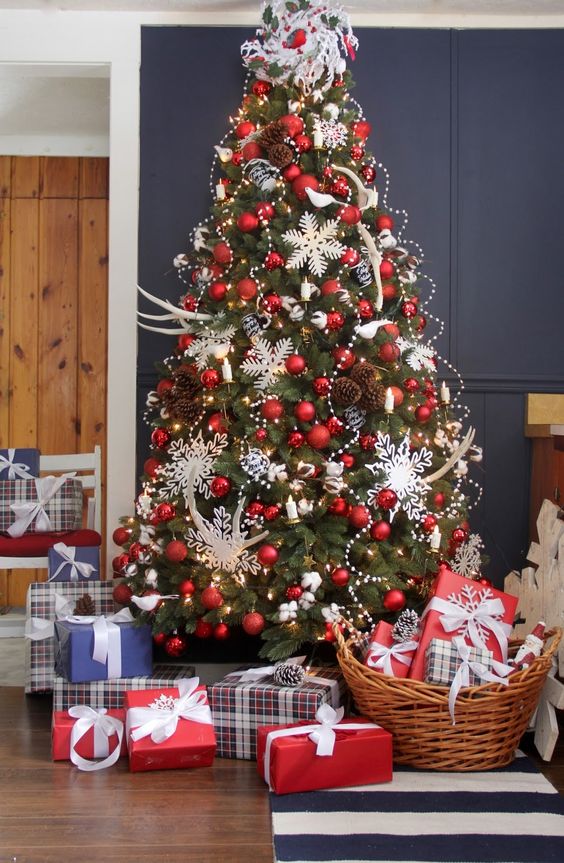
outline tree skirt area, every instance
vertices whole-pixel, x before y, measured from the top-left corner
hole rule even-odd
[[[279,796],[270,794],[276,863],[312,863],[317,860],[326,863],[358,863],[368,861],[395,863],[556,863],[564,861],[564,800],[528,758],[520,754],[508,768],[481,773],[436,773],[396,767],[393,782],[386,784]]]

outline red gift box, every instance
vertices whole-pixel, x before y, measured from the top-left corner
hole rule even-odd
[[[363,718],[353,717],[333,726],[334,746],[331,754],[318,754],[321,743],[319,737],[313,741],[309,735],[323,727],[320,723],[302,723],[283,726],[262,726],[258,728],[257,745],[257,767],[259,773],[269,785],[270,789],[278,794],[295,793],[322,789],[390,782],[392,778],[392,734]],[[328,705],[323,705],[317,713],[334,710]],[[328,733],[326,729],[317,732],[319,736]],[[342,707],[338,713],[342,715]]]
[[[205,686],[198,686],[198,677],[179,681],[178,687],[138,691],[128,691],[124,693],[124,705],[126,709],[126,731],[130,770],[134,772],[153,770],[208,766],[212,764],[216,749],[216,740]]]
[[[415,639],[403,642],[397,642],[392,638],[393,625],[385,621],[379,621],[372,633],[363,662],[369,667],[390,676],[401,678],[407,677],[412,660],[419,642]]]
[[[443,567],[435,580],[433,595],[422,614],[422,628],[418,647],[408,673],[409,678],[423,680],[425,671],[425,653],[432,638],[450,640],[460,635],[470,645],[491,650],[495,661],[507,662],[507,639],[511,632],[518,598],[459,575]]]
[[[110,710],[100,709],[96,710],[84,705],[73,707],[68,711],[54,711],[52,723],[52,760],[72,760],[80,770],[100,769],[113,763],[120,757],[127,755],[127,745],[124,732],[125,710],[121,709]],[[94,763],[91,759],[108,759],[107,763]],[[121,743],[119,738],[117,722],[121,723]],[[117,749],[119,754],[113,755]]]

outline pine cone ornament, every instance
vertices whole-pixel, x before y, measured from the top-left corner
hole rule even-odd
[[[276,121],[266,126],[257,139],[257,143],[262,147],[267,150],[276,145],[284,142],[288,135],[288,133],[284,125],[278,121]]]
[[[379,371],[373,364],[366,362],[361,362],[354,365],[350,373],[350,378],[361,387],[363,387],[377,380],[379,376]]]
[[[170,417],[182,422],[191,423],[195,421],[201,412],[201,384],[186,368],[180,367],[172,373],[173,386],[163,394],[162,400]]]
[[[273,166],[281,169],[292,163],[293,159],[293,151],[285,144],[276,144],[268,149],[268,159]]]
[[[274,682],[279,686],[296,687],[302,683],[305,677],[305,669],[300,665],[288,663],[282,663],[276,666],[273,675]]]
[[[355,404],[362,397],[362,391],[360,386],[352,379],[345,377],[335,379],[331,392],[333,400],[342,405],[347,406]]]
[[[384,407],[386,395],[386,389],[383,385],[373,382],[366,385],[358,402],[358,406],[367,411],[375,412],[383,409]]]
[[[73,614],[77,616],[93,616],[96,614],[94,601],[91,595],[87,593],[78,598],[74,609]]]
[[[392,630],[392,637],[395,642],[404,642],[412,639],[418,634],[420,626],[420,618],[417,612],[411,609],[404,609],[400,614]]]

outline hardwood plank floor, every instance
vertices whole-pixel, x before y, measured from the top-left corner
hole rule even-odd
[[[212,768],[189,771],[168,771],[131,774],[124,758],[112,769],[91,774],[69,769],[69,763],[50,761],[51,698],[47,697],[25,697],[21,688],[0,686],[0,863],[60,863],[64,861],[127,863],[215,863],[220,860],[232,863],[273,863],[267,788],[256,772],[256,763],[217,758]],[[550,764],[545,764],[536,756],[530,740],[526,739],[522,748],[535,759],[543,773],[564,793],[564,735]]]

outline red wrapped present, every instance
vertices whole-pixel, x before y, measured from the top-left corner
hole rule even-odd
[[[128,755],[124,731],[125,710],[94,709],[85,705],[72,706],[68,711],[54,711],[52,726],[52,760],[69,760],[82,771],[96,771],[115,764],[119,757]]]
[[[362,718],[348,718],[342,723],[344,708],[335,710],[328,704],[322,704],[316,714],[317,722],[284,726],[263,726],[258,728],[257,747],[257,768],[271,789],[277,794],[294,793],[314,790],[388,782],[392,780],[392,735],[377,725]]]
[[[365,665],[387,675],[402,678],[407,677],[414,654],[418,646],[418,640],[395,641],[393,637],[393,625],[385,621],[379,621],[371,634],[367,650],[363,661]]]
[[[467,644],[479,648],[491,650],[495,661],[507,663],[508,638],[511,632],[518,598],[455,573],[443,567],[436,577],[433,594],[422,614],[422,629],[418,647],[408,673],[409,678],[423,680],[425,672],[425,653],[432,638],[451,640],[455,637],[461,636]]]
[[[177,687],[139,691],[128,691],[124,693],[124,705],[126,709],[126,729],[130,771],[134,772],[153,770],[208,766],[212,764],[216,749],[216,740],[205,686],[199,686],[198,678],[179,680]]]

